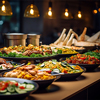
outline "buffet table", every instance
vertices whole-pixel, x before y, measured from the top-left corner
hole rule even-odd
[[[86,72],[84,73],[79,77],[72,81],[61,81],[53,82],[53,84],[48,87],[49,88],[43,90],[39,90],[32,94],[24,100],[63,100],[61,99],[66,100],[99,100],[97,99],[92,99],[96,97],[97,97],[98,93],[100,96],[100,92],[98,92],[100,89],[100,68],[97,68],[99,69],[94,72]]]

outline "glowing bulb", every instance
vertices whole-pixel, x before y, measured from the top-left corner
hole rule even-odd
[[[2,2],[4,5],[5,1],[3,0]]]
[[[100,12],[100,8],[98,8],[99,13]]]
[[[52,11],[48,11],[48,15],[51,16],[52,16]]]
[[[97,14],[97,10],[96,9],[92,11],[94,12],[92,13]]]
[[[78,18],[81,18],[82,16],[81,11],[78,11]]]
[[[64,13],[67,18],[69,16],[68,9],[65,9],[65,13]]]
[[[34,10],[32,9],[30,9],[30,14],[33,15],[34,15]]]
[[[5,12],[5,6],[4,4],[1,8],[2,11]]]
[[[48,16],[52,16],[51,6],[50,8],[49,6]]]

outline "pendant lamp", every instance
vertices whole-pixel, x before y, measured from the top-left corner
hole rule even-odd
[[[33,18],[37,18],[41,15],[39,15],[39,11],[36,5],[32,4],[28,5],[26,9],[25,8],[24,17]]]
[[[95,8],[93,10],[93,14],[97,14],[99,10],[98,7],[98,3],[96,1],[95,4],[93,8]]]
[[[6,0],[1,0],[0,3],[0,15],[3,16],[11,16],[13,14],[12,11],[11,7],[8,1]]]
[[[62,14],[62,18],[65,19],[73,19],[73,17],[69,11],[68,5],[66,3],[65,8]]]
[[[54,11],[52,9],[52,2],[50,0],[49,5],[49,7],[47,11],[44,16],[44,18],[53,19],[57,18],[56,17]]]
[[[75,19],[83,19],[81,8],[79,5],[78,9],[78,13],[76,14],[75,15]]]

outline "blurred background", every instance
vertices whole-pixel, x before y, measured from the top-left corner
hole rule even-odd
[[[3,34],[6,33],[23,33],[27,34],[31,33],[38,34],[41,36],[40,41],[42,41],[44,45],[45,44],[49,44],[54,42],[60,35],[64,27],[65,28],[67,29],[67,33],[71,27],[79,36],[81,34],[85,26],[86,28],[87,26],[87,35],[91,36],[99,31],[100,31],[100,1],[98,0],[7,0],[10,4],[12,9],[13,15],[11,16],[0,16],[0,43],[2,46],[4,39]],[[39,11],[39,15],[41,15],[37,18],[30,18],[24,17],[24,14],[26,7],[34,2],[34,5],[36,5]],[[45,14],[48,9],[49,6],[51,6],[54,13],[54,18],[51,18],[45,17]],[[76,15],[79,13],[79,16]],[[69,16],[69,17],[66,16],[70,15]],[[64,13],[65,15],[63,15]],[[50,2],[52,3],[49,3]],[[66,14],[65,13],[66,11]]]

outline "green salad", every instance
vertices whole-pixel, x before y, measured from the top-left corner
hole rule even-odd
[[[44,57],[53,56],[57,54],[54,52],[52,54],[48,54],[46,51],[45,55],[32,53],[30,56],[28,56],[16,53],[17,52],[11,52],[8,54],[4,53],[3,55],[0,51],[0,57],[11,57],[24,58],[31,58],[35,57],[33,58],[38,57]]]
[[[91,51],[89,51],[83,54],[88,55],[96,57],[94,58],[100,59],[100,53]]]
[[[13,94],[17,94],[28,93],[26,92],[34,90],[35,86],[33,84],[27,83],[20,83],[16,81],[4,81],[0,80],[0,94],[9,95]]]

